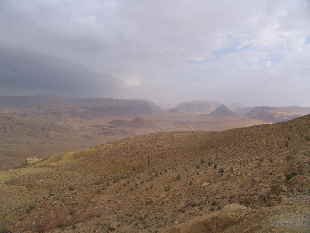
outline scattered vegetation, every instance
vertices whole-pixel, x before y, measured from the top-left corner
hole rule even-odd
[[[290,172],[292,173],[286,174],[286,180],[288,181],[292,179],[294,177],[298,175],[298,173],[294,172]]]
[[[195,221],[198,216],[205,215],[208,222],[205,226],[214,226],[215,219],[228,219],[228,223],[220,230],[209,229],[205,232],[243,232],[254,233],[257,228],[261,233],[272,232],[261,228],[268,225],[269,217],[284,210],[288,213],[298,213],[307,208],[305,204],[309,199],[306,195],[309,189],[309,157],[305,155],[310,149],[309,143],[304,140],[303,127],[310,124],[310,117],[305,117],[291,122],[237,129],[223,132],[181,132],[159,133],[130,138],[90,148],[79,152],[61,153],[22,168],[0,172],[0,220],[4,219],[13,222],[9,225],[12,232],[41,232],[58,233],[63,231],[67,233],[88,232],[109,232],[113,228],[115,232],[164,232],[179,223]],[[231,223],[229,217],[225,217],[226,212],[239,211],[247,213],[244,220]],[[236,211],[230,203],[239,203],[245,206]],[[292,138],[288,149],[285,145],[288,137]],[[255,225],[262,217],[266,224]],[[148,156],[152,162],[150,168],[147,161]]]

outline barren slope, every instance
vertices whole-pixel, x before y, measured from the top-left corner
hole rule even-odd
[[[102,143],[114,141],[125,137],[144,134],[161,131],[185,131],[198,129],[203,130],[220,130],[238,127],[242,127],[261,123],[260,121],[243,118],[233,117],[227,118],[215,118],[183,113],[166,113],[160,112],[156,114],[142,114],[141,106],[145,113],[150,109],[142,105],[136,104],[135,101],[127,106],[127,102],[109,100],[104,104],[104,99],[97,100],[84,100],[79,102],[77,106],[57,104],[48,105],[38,105],[37,107],[9,109],[0,109],[0,170],[10,168],[16,167],[23,163],[26,158],[36,156],[42,158],[53,153],[57,153],[67,151],[77,151],[83,149]],[[131,106],[136,105],[136,112]],[[135,111],[137,116],[131,116]],[[126,111],[129,107],[132,111]],[[87,105],[88,101],[93,104]],[[80,108],[82,103],[83,102],[83,108]]]
[[[231,130],[223,132],[183,132],[161,133],[125,139],[114,143],[97,146],[81,152],[61,154],[24,168],[0,173],[0,219],[4,227],[14,232],[72,232],[96,232],[100,233],[117,232],[121,233],[158,232],[204,233],[209,232],[245,232],[249,233],[260,232],[309,232],[307,220],[309,216],[309,191],[310,115],[296,120],[284,123]],[[238,203],[248,208],[227,205],[233,203]]]

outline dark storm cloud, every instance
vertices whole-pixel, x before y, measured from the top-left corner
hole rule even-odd
[[[72,96],[112,96],[118,87],[116,81],[111,76],[105,75],[100,75],[89,71],[80,65],[72,64],[66,61],[48,56],[26,51],[21,49],[3,48],[0,47],[0,81],[1,85],[0,90],[5,94],[16,95],[26,93],[32,90],[32,94],[46,94]],[[11,90],[10,92],[3,90],[5,89]]]
[[[309,76],[310,44],[307,40],[310,36],[309,0],[266,0],[254,1],[240,0],[236,1],[226,0],[215,1],[207,0],[160,0],[156,1],[138,0],[30,0],[1,0],[0,5],[0,48],[12,48],[1,55],[3,68],[9,65],[5,56],[9,57],[13,66],[17,67],[14,76],[4,68],[0,80],[0,91],[41,91],[77,93],[100,96],[104,93],[111,96],[118,97],[150,98],[160,102],[174,102],[192,99],[217,99],[221,101],[245,102],[249,104],[309,104],[309,91],[304,88],[310,86]],[[84,65],[83,72],[79,70],[80,64]],[[26,69],[21,63],[29,64]]]
[[[117,79],[113,78],[111,74],[106,72],[103,67],[103,63],[99,69],[95,69],[91,66],[96,62],[96,56],[104,47],[97,37],[91,34],[91,30],[85,30],[77,24],[66,22],[66,16],[70,21],[70,17],[68,9],[62,12],[62,6],[66,6],[66,1],[63,3],[55,1],[24,1],[6,0],[0,2],[0,90],[4,96],[6,93],[15,94],[25,93],[34,94],[71,95],[78,96],[112,96],[117,94],[121,86]]]

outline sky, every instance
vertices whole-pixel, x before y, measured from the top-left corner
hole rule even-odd
[[[0,0],[0,95],[58,95],[88,97],[103,97],[148,99],[163,105],[172,105],[182,101],[199,100],[209,100],[227,103],[240,103],[246,105],[299,105],[310,106],[310,0],[177,0],[37,0]]]

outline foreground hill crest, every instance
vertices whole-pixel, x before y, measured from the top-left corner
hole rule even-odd
[[[98,146],[79,152],[59,154],[25,167],[0,173],[0,218],[2,226],[13,232],[47,232],[52,233],[101,232],[105,233],[112,232],[125,233],[138,232],[201,233],[220,219],[225,219],[226,225],[212,228],[211,232],[267,233],[272,232],[307,233],[309,228],[307,221],[297,221],[293,219],[305,219],[309,214],[309,193],[310,117],[307,116],[290,122],[237,129],[221,132],[181,132],[159,133],[125,139],[112,143]],[[231,217],[235,212],[240,218]]]

